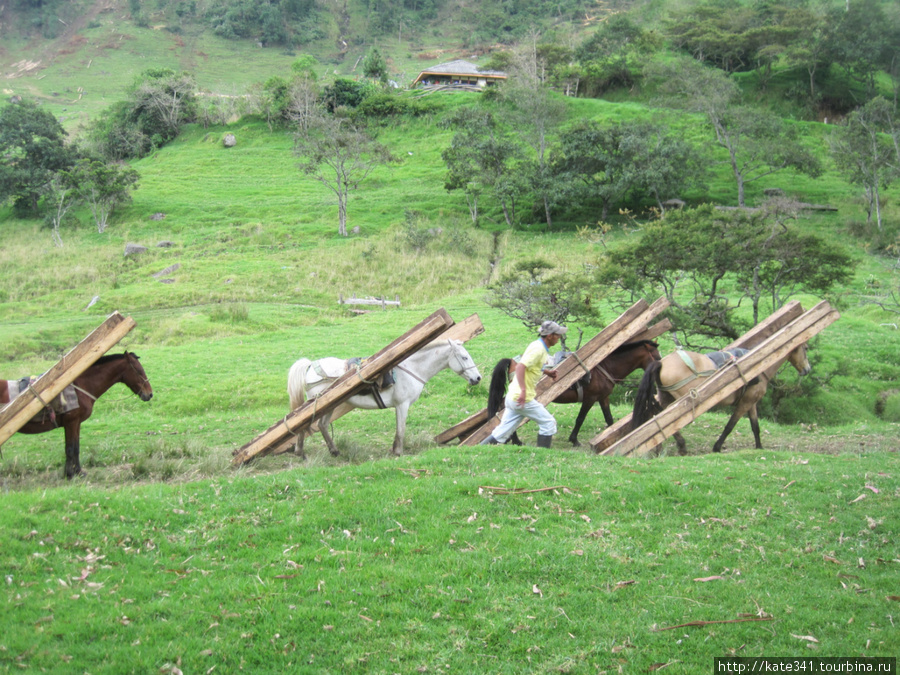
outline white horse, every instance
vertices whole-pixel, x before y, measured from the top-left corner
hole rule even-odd
[[[374,409],[393,407],[396,411],[396,433],[392,447],[394,455],[402,455],[409,406],[418,399],[428,381],[439,372],[447,368],[466,379],[471,386],[481,382],[481,375],[472,358],[459,340],[441,340],[427,345],[395,367],[393,385],[373,393],[361,393],[351,397],[315,422],[312,426],[321,432],[332,455],[337,455],[338,451],[327,429],[331,420],[355,408]],[[314,398],[326,389],[350,367],[345,359],[327,357],[314,362],[304,358],[297,361],[289,370],[287,387],[292,411],[301,406],[307,398]],[[303,455],[304,434],[297,436],[296,452]]]

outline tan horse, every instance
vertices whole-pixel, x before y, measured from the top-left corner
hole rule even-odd
[[[718,352],[711,355],[719,361],[718,365],[707,355],[689,351],[679,350],[650,365],[646,370],[636,395],[631,428],[637,428],[663,410],[680,397],[687,395],[700,384],[696,381],[709,377],[722,365],[723,355],[725,362],[735,357],[729,352]],[[745,415],[749,417],[757,450],[762,448],[758,418],[757,405],[765,393],[769,382],[785,361],[789,361],[801,376],[809,373],[811,369],[807,356],[808,345],[804,343],[795,349],[783,360],[775,364],[749,383],[719,403],[715,408],[731,406],[735,409],[713,448],[713,452],[721,452],[724,443],[738,421]],[[681,434],[677,431],[674,435],[680,455],[686,453],[686,444]]]

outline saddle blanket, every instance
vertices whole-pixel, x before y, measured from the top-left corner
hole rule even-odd
[[[720,369],[726,365],[735,361],[743,356],[751,350],[740,348],[735,348],[735,349],[712,352],[704,354],[714,363],[716,370]]]
[[[55,413],[60,414],[74,410],[79,407],[77,392],[74,385],[70,384],[59,394],[51,400],[47,402],[50,407]],[[29,386],[39,378],[36,377],[26,377],[16,380],[10,380],[6,381],[9,398],[10,403],[28,390]],[[39,421],[43,418],[45,411],[41,410],[32,420]]]
[[[316,375],[323,380],[333,380],[338,378],[350,369],[357,366],[364,360],[360,357],[356,357],[342,362],[330,358],[327,362],[319,361],[313,362],[311,366]],[[393,370],[380,375],[374,385],[380,390],[386,389],[395,383]]]

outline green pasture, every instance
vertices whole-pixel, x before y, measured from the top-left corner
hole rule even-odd
[[[5,672],[236,672],[352,672],[643,673],[666,666],[680,673],[710,673],[713,656],[885,656],[897,654],[896,601],[898,464],[895,452],[846,452],[836,456],[781,450],[641,461],[603,458],[552,449],[494,447],[433,449],[419,455],[342,467],[298,466],[265,476],[222,470],[216,477],[170,486],[154,482],[112,490],[84,484],[4,496],[5,511],[18,514],[3,528],[4,630],[0,642],[0,668]]]

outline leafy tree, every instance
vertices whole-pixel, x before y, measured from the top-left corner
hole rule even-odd
[[[631,298],[665,296],[671,303],[669,313],[675,325],[685,333],[685,344],[691,344],[690,336],[736,339],[747,327],[735,314],[744,297],[753,302],[753,322],[758,322],[762,297],[770,298],[773,311],[797,292],[825,293],[835,284],[846,280],[852,272],[852,263],[847,255],[818,237],[797,233],[787,228],[784,207],[753,210],[722,210],[706,205],[698,208],[667,213],[665,218],[645,225],[639,238],[608,252],[600,263],[597,282],[619,288]],[[734,302],[735,290],[740,297]]]
[[[713,65],[727,73],[745,69],[752,59],[753,50],[745,34],[753,24],[753,9],[737,0],[708,0],[701,3],[689,6],[678,12],[674,12],[668,22],[667,33],[674,46],[689,53],[699,62]]]
[[[898,26],[884,10],[884,4],[876,0],[855,0],[841,7],[833,7],[829,13],[829,21],[833,27],[830,36],[830,52],[835,63],[843,66],[850,75],[864,87],[867,100],[876,94],[876,79],[880,71],[890,69],[892,60],[896,55],[896,42]]]
[[[502,126],[494,114],[486,110],[461,107],[440,124],[444,127],[456,130],[449,147],[441,153],[448,169],[444,187],[449,191],[460,189],[464,190],[473,222],[478,223],[478,200],[484,192],[493,195],[500,203],[507,225],[512,227],[516,220],[516,203],[525,188],[522,175],[517,169],[521,162],[522,152],[517,142]]]
[[[850,115],[843,126],[832,135],[830,147],[832,157],[838,168],[851,184],[863,187],[866,204],[867,222],[871,223],[874,211],[879,232],[883,230],[882,215],[882,189],[888,187],[900,175],[900,134],[892,105],[882,97],[877,97]]]
[[[372,48],[363,61],[363,74],[367,77],[382,83],[387,82],[387,63],[384,57],[377,48]]]
[[[87,135],[89,142],[97,153],[112,161],[140,157],[174,139],[184,124],[193,121],[196,116],[196,84],[190,74],[161,68],[147,70],[139,76],[129,90],[126,100],[114,104],[104,111],[91,126]]]
[[[640,77],[645,57],[660,47],[659,35],[644,30],[625,14],[614,14],[601,24],[597,30],[578,47],[576,55],[581,66],[582,85],[585,95],[597,97],[611,87],[622,87],[629,88],[635,85]]]
[[[293,61],[291,65],[291,70],[294,76],[302,79],[316,81],[317,79],[316,68],[319,64],[318,60],[313,56],[308,54],[301,54],[298,58]]]
[[[691,60],[683,60],[663,65],[655,72],[662,92],[671,96],[675,103],[705,115],[715,135],[715,143],[728,153],[728,162],[736,183],[739,206],[745,206],[745,185],[787,168],[791,168],[815,177],[820,173],[820,167],[816,157],[801,145],[794,127],[786,125],[774,114],[738,104],[739,91],[734,83],[723,73],[704,66]]]
[[[66,132],[53,114],[27,100],[5,106],[0,112],[0,199],[1,204],[13,198],[15,209],[22,214],[33,214],[38,212],[40,198],[47,191],[56,172],[69,168],[74,160],[74,152],[65,143]]]
[[[340,108],[357,108],[371,91],[371,86],[344,78],[337,78],[332,84],[324,88],[321,99],[323,104],[328,111],[333,113]]]
[[[130,100],[132,106],[131,115],[138,123],[143,132],[152,138],[157,137],[160,141],[157,146],[164,144],[177,136],[182,126],[193,119],[193,109],[197,84],[189,73],[178,73],[169,69],[161,68],[144,71],[131,91]]]
[[[107,227],[109,217],[117,206],[130,202],[131,198],[130,192],[137,187],[137,182],[140,177],[137,171],[127,166],[84,158],[79,160],[70,170],[61,172],[63,187],[68,188],[83,202],[89,206],[99,233],[103,233]]]
[[[811,8],[799,7],[790,12],[785,18],[785,22],[796,29],[796,34],[793,40],[786,45],[783,55],[784,60],[788,67],[798,67],[807,70],[810,100],[815,101],[818,95],[817,84],[817,74],[826,70],[830,64],[829,44],[832,28],[824,13],[815,11]]]
[[[350,192],[356,189],[375,169],[388,163],[397,161],[385,146],[381,144],[363,128],[355,125],[346,117],[321,113],[310,120],[307,130],[298,132],[294,138],[294,152],[300,158],[299,169],[305,174],[313,177],[334,192],[338,201],[339,223],[338,231],[341,236],[347,236],[347,208]]]
[[[557,184],[566,185],[569,200],[581,203],[599,200],[601,205],[601,220],[606,220],[610,210],[628,198],[653,198],[662,210],[662,201],[675,196],[684,189],[701,181],[705,171],[698,155],[690,145],[674,136],[666,134],[663,128],[647,122],[635,121],[605,125],[592,121],[583,121],[561,135],[559,147],[552,163]]]
[[[487,304],[520,321],[528,328],[538,327],[544,320],[551,320],[562,324],[580,321],[596,323],[599,315],[593,299],[594,289],[591,279],[583,273],[574,274],[554,269],[553,265],[542,259],[533,259],[517,263],[512,271],[491,286],[485,300]]]

